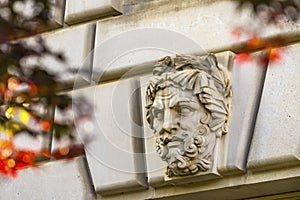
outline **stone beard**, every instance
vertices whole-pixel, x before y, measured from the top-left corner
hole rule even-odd
[[[146,106],[147,120],[150,126],[154,131],[156,145],[156,149],[162,159],[167,162],[167,169],[166,174],[168,177],[189,175],[208,170],[213,166],[213,155],[216,139],[227,132],[227,128],[228,114],[230,109],[231,91],[231,87],[229,81],[221,69],[217,65],[216,57],[211,54],[205,57],[177,56],[173,61],[170,57],[166,57],[157,63],[153,72],[154,75],[149,82],[146,93]]]

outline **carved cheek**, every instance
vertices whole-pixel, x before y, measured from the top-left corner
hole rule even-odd
[[[161,129],[162,129],[163,121],[163,120],[155,118],[153,119],[153,123],[154,133],[157,134],[158,134]]]
[[[195,111],[193,114],[187,117],[180,117],[180,124],[182,129],[187,130],[192,132],[196,131],[199,125],[201,117],[201,112],[199,111]]]

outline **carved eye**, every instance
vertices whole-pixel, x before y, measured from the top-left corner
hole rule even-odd
[[[152,111],[154,118],[161,119],[163,119],[163,110],[155,109],[152,110]]]
[[[191,114],[195,111],[192,107],[184,105],[185,106],[180,106],[179,111],[180,115],[187,116]]]

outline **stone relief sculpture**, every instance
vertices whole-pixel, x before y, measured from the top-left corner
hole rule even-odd
[[[167,168],[166,175],[169,177],[191,175],[203,171],[207,171],[212,167],[213,161],[213,155],[216,142],[216,138],[220,137],[228,132],[228,117],[231,106],[231,98],[232,94],[230,81],[224,72],[218,65],[216,57],[212,54],[205,56],[189,56],[177,55],[176,58],[166,57],[162,59],[154,66],[153,75],[148,84],[146,91],[146,117],[151,129],[153,129],[156,143],[156,149],[161,159],[167,162]]]

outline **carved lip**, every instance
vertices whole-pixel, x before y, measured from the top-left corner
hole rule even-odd
[[[160,144],[165,146],[174,147],[172,146],[177,146],[182,143],[184,139],[175,135],[175,136],[163,138],[160,138]]]

